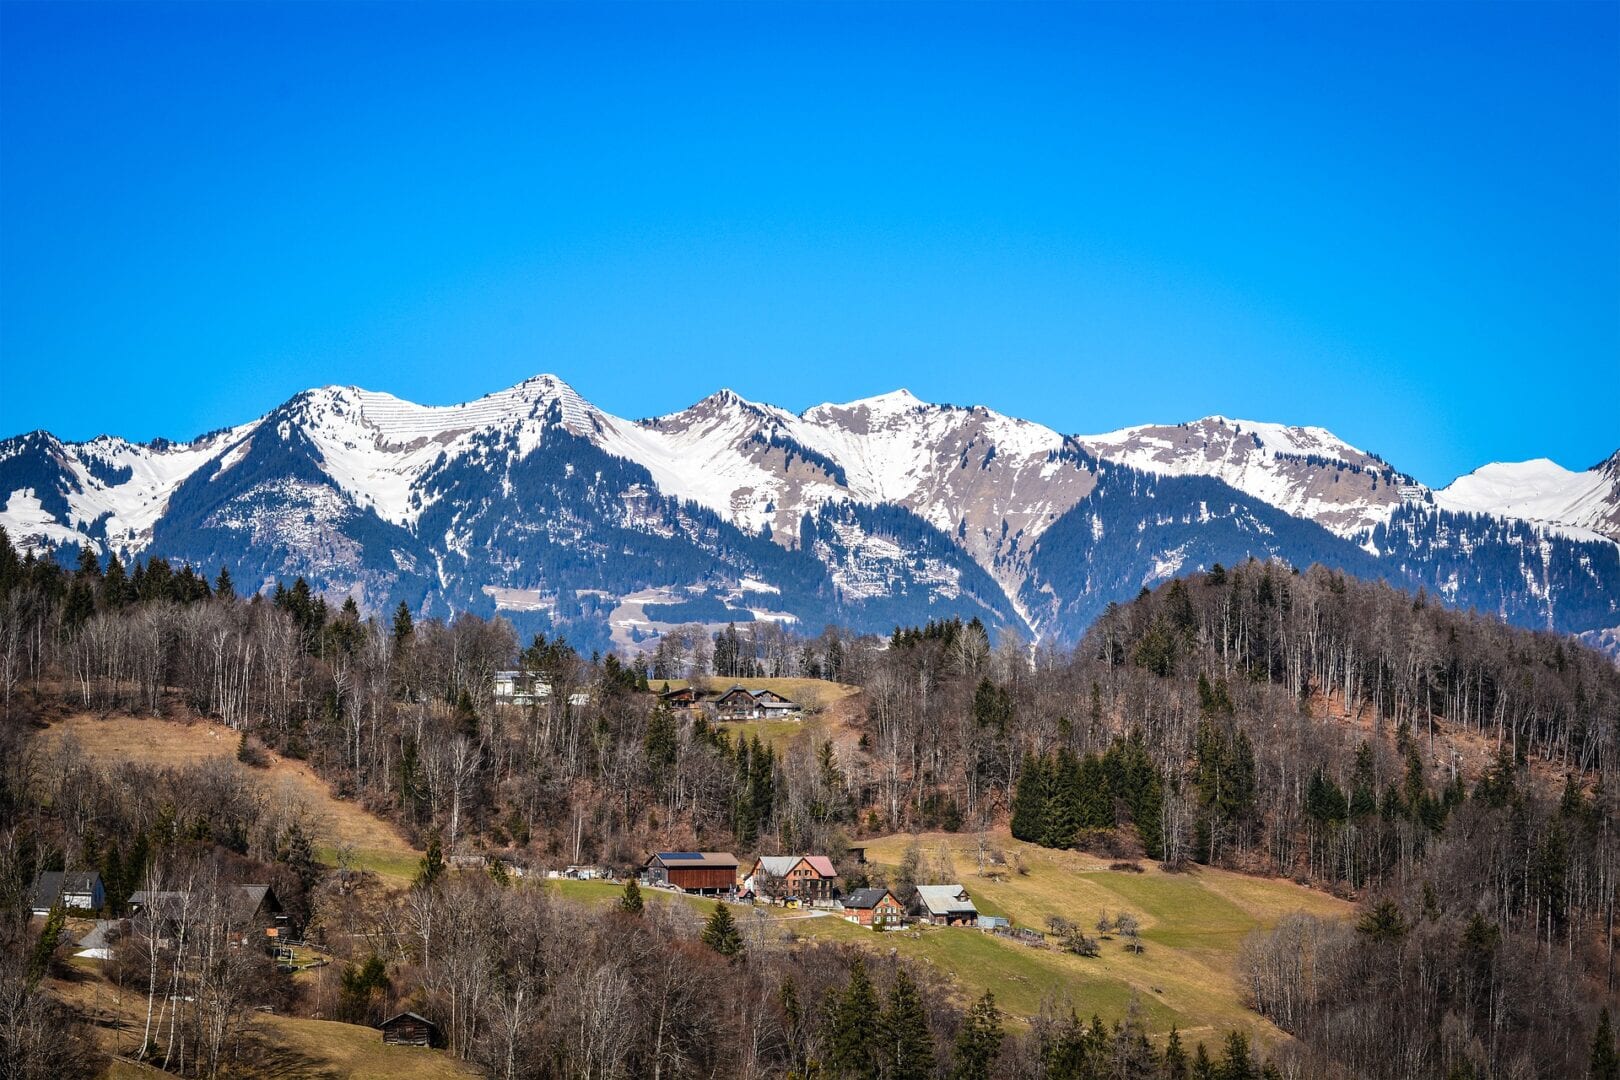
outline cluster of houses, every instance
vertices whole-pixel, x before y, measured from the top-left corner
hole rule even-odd
[[[549,701],[554,693],[551,683],[538,673],[520,670],[502,670],[495,673],[493,679],[493,695],[496,701],[521,706],[535,706]],[[590,696],[587,691],[574,691],[567,696],[567,705],[581,708],[589,704]]]
[[[750,690],[738,684],[722,691],[702,691],[691,686],[665,690],[659,694],[660,700],[670,708],[693,713],[702,713],[721,721],[738,721],[768,719],[800,719],[804,711],[800,704],[775,691],[768,689]],[[495,673],[493,680],[493,694],[495,701],[520,706],[536,706],[550,701],[553,695],[552,684],[538,673],[520,670],[502,670]],[[589,704],[589,693],[576,690],[568,695],[567,705],[584,706]]]
[[[992,929],[1006,926],[1006,919],[981,915],[966,889],[960,884],[919,885],[909,906],[887,887],[866,887],[843,894],[838,887],[839,874],[828,856],[806,854],[759,857],[741,877],[739,860],[727,852],[655,852],[644,864],[643,883],[652,887],[669,888],[695,894],[759,900],[827,909],[856,924],[880,931],[918,923],[941,926]]]
[[[750,690],[738,684],[723,691],[705,692],[690,686],[665,691],[660,694],[660,700],[670,708],[694,713],[701,712],[721,721],[740,721],[770,719],[801,719],[803,711],[802,706],[776,691],[765,688]]]

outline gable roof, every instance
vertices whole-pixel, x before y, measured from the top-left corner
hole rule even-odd
[[[919,901],[929,913],[937,915],[976,913],[977,910],[963,887],[959,884],[947,885],[922,885],[916,886]]]
[[[99,873],[95,871],[47,871],[40,873],[34,884],[30,899],[31,908],[36,910],[52,907],[65,893],[93,895],[100,882]]]
[[[409,1019],[417,1021],[435,1029],[439,1027],[434,1022],[414,1012],[406,1011],[394,1015],[382,1021],[376,1026],[380,1029],[384,1029],[402,1020]]]
[[[819,876],[825,878],[833,878],[838,875],[829,857],[816,855],[780,855],[778,856],[760,856],[756,861],[756,869],[762,869],[776,877],[784,877],[794,869],[800,862],[804,862]]]
[[[735,869],[738,865],[736,858],[729,853],[717,852],[658,852],[649,858],[649,863],[655,859],[669,868],[726,868]]]
[[[750,704],[755,704],[755,695],[738,684],[734,686],[720,695],[715,700],[717,704],[724,704],[735,696],[740,694],[743,700]]]
[[[875,908],[886,895],[893,899],[891,891],[885,888],[865,888],[853,891],[843,900],[843,904],[846,909],[858,909],[863,910]]]

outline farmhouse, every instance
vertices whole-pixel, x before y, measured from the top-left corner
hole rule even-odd
[[[809,855],[791,855],[787,856],[763,856],[757,859],[744,886],[756,895],[769,892],[771,899],[792,897],[805,902],[831,900],[838,873],[827,856]]]
[[[432,1047],[442,1045],[442,1040],[438,1025],[414,1012],[402,1012],[383,1021],[378,1026],[382,1032],[382,1041],[386,1044]]]
[[[494,700],[520,705],[534,705],[550,697],[552,686],[537,673],[519,670],[504,670],[495,672],[493,683]]]
[[[738,861],[729,853],[707,852],[660,852],[651,856],[646,862],[647,880],[653,886],[673,886],[692,893],[717,894],[732,892],[737,888]]]
[[[843,902],[846,920],[879,930],[902,925],[905,913],[904,908],[889,890],[882,888],[867,888],[853,891]]]
[[[41,873],[36,880],[31,894],[30,907],[34,915],[47,915],[55,905],[70,910],[100,911],[105,902],[105,892],[99,873],[92,871],[47,871]]]
[[[762,714],[754,695],[740,685],[735,685],[712,701],[712,706],[717,719],[734,721],[759,719]]]
[[[290,922],[272,888],[266,884],[224,885],[225,902],[221,911],[222,921],[234,928],[241,927],[244,931],[239,940],[243,945],[256,938],[264,938],[267,947],[273,939],[286,938],[293,934]],[[141,891],[131,894],[128,903],[131,912],[137,915],[148,910],[154,918],[177,924],[186,917],[195,917],[207,899],[204,895],[182,891]]]
[[[695,689],[689,686],[677,689],[667,690],[660,694],[660,701],[671,709],[692,710],[698,707],[698,695]]]
[[[917,886],[917,913],[926,921],[934,925],[951,926],[978,925],[978,912],[964,888],[958,884]]]
[[[772,718],[798,718],[802,713],[801,706],[780,694],[768,689],[750,691],[740,685],[735,685],[710,702],[717,719],[724,721],[736,721]]]

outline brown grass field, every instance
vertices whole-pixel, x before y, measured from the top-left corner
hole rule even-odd
[[[270,767],[257,770],[235,762],[238,734],[225,725],[202,720],[185,723],[154,718],[116,715],[107,718],[79,712],[54,723],[40,737],[53,741],[72,736],[88,756],[97,761],[129,761],[159,766],[179,766],[210,759],[227,760],[249,779],[265,786],[273,796],[283,795],[300,801],[314,817],[320,842],[318,856],[331,863],[340,844],[352,849],[354,866],[370,870],[396,882],[411,880],[421,856],[392,825],[353,802],[339,800],[308,764],[267,751]]]

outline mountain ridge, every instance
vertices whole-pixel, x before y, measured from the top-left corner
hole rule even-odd
[[[0,441],[0,521],[18,544],[235,564],[251,583],[302,573],[328,593],[354,595],[372,609],[401,600],[422,610],[506,610],[526,621],[630,646],[669,629],[639,617],[631,597],[651,591],[670,602],[731,592],[747,577],[781,588],[781,611],[760,609],[760,618],[809,626],[822,619],[877,629],[882,619],[972,614],[1031,637],[1073,639],[1102,606],[1179,570],[1248,556],[1326,562],[1497,612],[1503,619],[1579,633],[1620,627],[1620,453],[1584,474],[1561,471],[1573,499],[1543,498],[1521,469],[1507,486],[1433,490],[1327,430],[1213,416],[1174,425],[1139,425],[1100,435],[1070,435],[984,407],[926,403],[905,389],[796,413],[722,389],[677,412],[630,421],[597,408],[556,375],[543,374],[465,403],[432,407],[352,385],[309,388],[257,419],[185,442],[134,443],[109,434],[76,444],[39,430]]]

